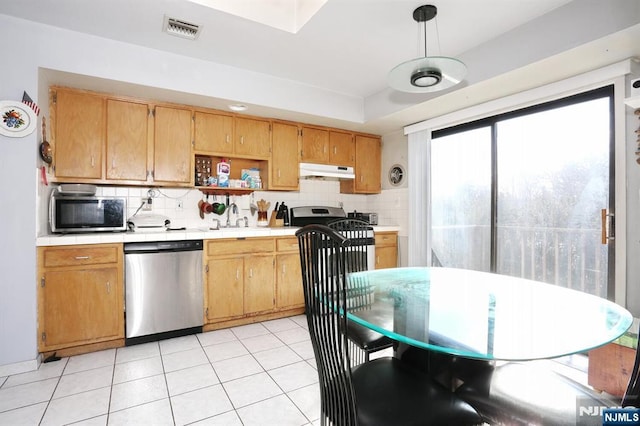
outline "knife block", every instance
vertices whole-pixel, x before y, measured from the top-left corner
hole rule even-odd
[[[273,212],[272,210],[270,217],[268,226],[270,227],[274,227],[277,226],[276,223],[276,213],[278,213],[274,210]]]

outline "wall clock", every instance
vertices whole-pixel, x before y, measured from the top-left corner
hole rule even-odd
[[[388,175],[389,182],[394,186],[398,186],[402,184],[405,176],[405,172],[404,167],[398,164],[394,164],[390,169]]]

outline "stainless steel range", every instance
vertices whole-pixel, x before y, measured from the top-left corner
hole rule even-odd
[[[311,224],[321,224],[326,225],[334,221],[347,218],[347,215],[342,207],[315,206],[304,206],[302,207],[293,207],[290,209],[291,225],[300,227]],[[347,238],[356,240],[356,244],[351,247],[359,246],[366,250],[367,256],[367,269],[371,270],[375,269],[375,236],[373,226],[369,226],[363,236],[358,234],[357,231],[339,230],[340,233]]]

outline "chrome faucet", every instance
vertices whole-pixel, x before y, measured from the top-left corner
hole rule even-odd
[[[227,228],[231,226],[230,219],[230,213],[236,214],[237,216],[238,212],[238,209],[236,204],[234,203],[232,203],[227,206],[227,215],[226,226]]]

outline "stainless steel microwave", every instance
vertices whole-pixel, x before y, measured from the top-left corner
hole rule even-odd
[[[52,233],[82,233],[91,232],[126,231],[127,227],[126,220],[126,198],[114,196],[76,195],[61,194],[55,190],[51,193],[49,209],[49,222]]]

